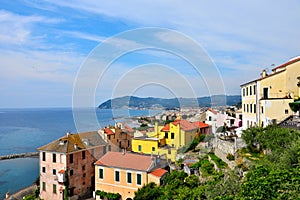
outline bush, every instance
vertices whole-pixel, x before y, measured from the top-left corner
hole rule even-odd
[[[228,153],[226,157],[228,160],[232,161],[236,158],[233,157],[235,156],[230,153]]]

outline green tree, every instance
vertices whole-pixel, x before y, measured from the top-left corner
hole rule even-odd
[[[146,185],[141,188],[140,187],[136,193],[135,191],[135,195],[134,200],[155,200],[159,198],[162,194],[162,192],[161,188],[156,185],[156,184],[152,182]]]

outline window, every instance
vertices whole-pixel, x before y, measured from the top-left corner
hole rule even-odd
[[[142,146],[140,145],[138,145],[138,151],[142,151]]]
[[[132,173],[131,172],[127,172],[127,183],[132,183]]]
[[[82,159],[85,159],[85,151],[82,151]]]
[[[253,112],[256,113],[256,104],[253,104]]]
[[[212,121],[212,117],[210,115],[209,117],[209,121]]]
[[[56,184],[53,184],[53,193],[56,194],[56,189],[57,191],[56,187]]]
[[[120,172],[119,171],[115,171],[115,180],[116,182],[120,182]]]
[[[252,95],[252,85],[251,87],[250,85],[249,90],[250,95]]]
[[[244,112],[246,112],[246,108],[245,104],[243,104]]]
[[[85,169],[85,165],[82,166],[82,171],[86,170]]]
[[[42,152],[42,161],[46,161],[46,152]]]
[[[155,147],[152,147],[152,151],[155,151]]]
[[[137,174],[136,179],[137,177],[137,185],[141,185],[142,183],[142,175],[141,174]]]
[[[83,178],[87,177],[86,176],[86,173],[83,173]]]
[[[71,153],[69,158],[71,159],[69,159],[71,164],[72,162],[73,164],[73,153],[72,155]]]
[[[46,173],[46,168],[44,167],[42,167],[42,172],[45,173]]]
[[[56,154],[54,152],[52,155],[52,159],[53,163],[56,163]]]
[[[243,88],[243,96],[245,96],[245,88]]]
[[[285,109],[285,114],[288,114],[288,109]]]
[[[246,89],[246,96],[248,96],[248,86]]]
[[[247,112],[249,112],[249,104],[247,104]]]
[[[42,182],[42,190],[45,191],[46,191],[46,182]]]
[[[103,168],[99,168],[99,179],[103,179],[104,175],[104,169]]]
[[[250,104],[250,113],[252,113],[252,104]]]
[[[174,139],[174,133],[172,131],[171,135],[171,139]]]
[[[268,88],[263,88],[263,99],[268,99]]]
[[[56,169],[53,169],[53,175],[56,175]]]
[[[103,146],[103,155],[106,154],[106,146]]]
[[[263,105],[261,108],[261,112],[263,115],[264,112]]]
[[[71,169],[70,171],[70,175],[71,177],[74,173],[73,169]]]
[[[165,138],[168,138],[168,132],[165,132]]]
[[[253,88],[253,95],[257,94],[256,93],[256,85],[254,85]]]

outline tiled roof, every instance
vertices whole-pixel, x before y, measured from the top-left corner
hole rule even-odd
[[[153,171],[149,173],[157,177],[161,177],[168,172],[167,170],[160,168],[158,168]]]
[[[276,75],[286,70],[282,70],[278,71],[276,70],[282,68],[289,66],[287,65],[290,65],[299,61],[300,61],[300,58],[296,58],[294,59],[293,59],[283,64],[272,69],[273,73],[266,75],[268,76],[262,77],[261,77],[252,81],[245,83],[241,85],[240,86],[242,87],[251,83],[262,80],[263,79],[267,78],[271,76]]]
[[[296,58],[294,59],[293,59],[283,64],[272,69],[272,71],[275,71],[280,68],[283,68],[296,62],[300,61],[300,58]]]
[[[199,128],[192,123],[186,120],[180,120],[180,121],[174,124],[174,122],[171,124],[177,125],[175,124],[180,124],[180,128],[185,131],[193,130]]]
[[[104,128],[104,132],[108,135],[112,135],[115,134],[112,130],[108,128]]]
[[[209,111],[216,115],[217,113],[218,112],[210,108],[207,110]]]
[[[171,125],[167,124],[160,130],[163,131],[170,131],[170,126]]]
[[[209,124],[204,123],[199,121],[200,122],[193,122],[195,125],[196,126],[199,128],[204,128],[209,127]]]
[[[87,149],[95,147],[100,146],[106,145],[106,143],[99,134],[95,131],[93,132],[87,132],[72,134],[68,134],[50,143],[38,148],[39,151],[46,151],[62,153],[70,153],[83,150],[83,149]]]
[[[173,122],[171,122],[171,123],[176,126],[180,125],[180,128],[185,131],[196,130],[194,129],[209,127],[209,125],[202,122],[190,122],[186,120],[177,120]],[[170,126],[171,125],[167,124],[160,130],[163,131],[170,131]]]
[[[126,152],[127,153],[117,152],[108,152],[95,163],[97,165],[125,169],[130,169],[143,171],[147,171],[151,170],[152,162],[153,162],[150,155],[145,155],[137,154]]]

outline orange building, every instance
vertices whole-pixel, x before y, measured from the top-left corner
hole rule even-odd
[[[85,133],[72,134],[68,133],[64,136],[46,145],[37,149],[40,153],[40,191],[41,199],[48,200],[60,200],[64,199],[64,194],[67,192],[71,199],[79,199],[86,194],[91,196],[94,189],[95,176],[94,175],[95,171],[93,163],[96,161],[108,151],[114,150],[112,146],[106,143],[97,132],[83,132]]]
[[[109,152],[106,154],[95,163],[96,191],[98,190],[107,192],[112,193],[119,193],[124,200],[133,199],[135,191],[136,191],[144,185],[153,182],[159,185],[161,184],[161,178],[168,172],[164,169],[167,165],[165,156],[159,156],[138,154],[134,153],[122,152]],[[98,195],[95,199],[101,199]]]

